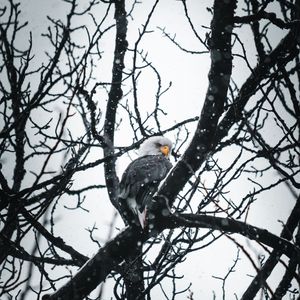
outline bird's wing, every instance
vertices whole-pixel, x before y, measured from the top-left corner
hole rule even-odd
[[[160,181],[165,177],[172,166],[168,159],[161,155],[148,155],[139,158],[130,163],[123,175],[120,184],[120,192],[119,197],[124,199],[129,198],[135,198],[140,211],[142,211],[155,192]]]

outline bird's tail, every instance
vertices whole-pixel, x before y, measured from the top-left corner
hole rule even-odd
[[[139,222],[143,230],[145,228],[146,224],[146,219],[147,209],[145,208],[141,213],[137,208],[137,214]]]
[[[139,223],[143,230],[145,228],[146,224],[146,217],[147,211],[146,206],[141,213],[140,209],[139,211],[139,206],[138,206],[135,198],[131,197],[132,198],[127,198],[127,203],[129,207],[137,218]],[[136,219],[135,222],[137,221]]]

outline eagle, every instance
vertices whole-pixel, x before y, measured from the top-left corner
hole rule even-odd
[[[161,136],[154,136],[146,140],[141,146],[139,152],[139,157],[130,163],[124,172],[120,181],[118,198],[122,213],[128,224],[133,225],[140,226],[144,229],[146,225],[147,208],[149,205],[153,196],[157,190],[160,182],[165,178],[172,166],[169,158],[172,148],[172,143],[168,138]]]

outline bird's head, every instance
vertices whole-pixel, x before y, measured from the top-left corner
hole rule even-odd
[[[141,146],[139,152],[140,156],[151,155],[159,155],[161,154],[165,156],[165,157],[169,157],[170,154],[172,149],[172,143],[168,138],[161,136],[153,136],[155,137],[151,137],[144,142]]]

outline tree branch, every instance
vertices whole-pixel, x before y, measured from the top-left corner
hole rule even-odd
[[[125,5],[125,0],[116,0],[115,3],[116,36],[115,43],[115,48],[112,75],[112,83],[106,108],[105,122],[104,127],[104,136],[106,144],[104,148],[104,157],[111,156],[109,160],[104,163],[106,184],[112,204],[118,209],[117,195],[118,187],[118,179],[115,168],[115,158],[113,157],[114,151],[114,138],[116,114],[118,104],[123,94],[121,86],[124,64],[124,58],[128,43],[126,39],[127,27],[127,23]]]
[[[266,230],[238,221],[231,219],[205,215],[185,214],[179,214],[160,218],[156,220],[162,227],[152,232],[141,232],[132,227],[127,228],[118,235],[99,250],[97,254],[86,263],[71,280],[69,280],[66,284],[51,295],[45,295],[42,300],[57,300],[61,299],[68,300],[77,300],[82,299],[95,289],[100,283],[104,281],[106,277],[117,265],[130,256],[139,244],[143,243],[153,235],[158,233],[164,229],[169,229],[178,228],[182,226],[192,228],[204,228],[218,230],[228,233],[236,233],[280,251],[289,257],[300,259],[300,249],[296,246],[286,240],[275,235]]]
[[[277,264],[282,254],[281,250],[274,249],[258,273],[254,278],[244,293],[241,299],[244,300],[249,300],[254,298],[257,293],[271,273]],[[280,237],[289,241],[293,238],[293,234],[299,222],[300,210],[300,198],[298,198],[296,204],[291,213],[281,233]]]
[[[270,54],[254,68],[252,73],[242,86],[236,98],[234,103],[226,113],[220,122],[218,122],[219,116],[218,106],[213,103],[222,96],[225,102],[227,90],[223,83],[223,89],[217,89],[217,95],[212,94],[218,86],[214,80],[214,78],[210,78],[209,86],[204,105],[196,132],[189,146],[180,161],[178,162],[164,182],[159,192],[159,194],[167,198],[170,206],[187,181],[201,165],[205,160],[211,150],[216,145],[226,136],[233,125],[238,123],[243,117],[243,111],[250,98],[254,95],[263,79],[267,78],[270,70],[281,60],[287,59],[291,61],[298,55],[299,51],[297,48],[298,42],[298,33],[300,25],[293,27]],[[221,71],[212,63],[210,74],[215,73],[220,80]],[[225,8],[221,9],[222,16],[220,19],[224,18]],[[222,69],[226,66],[224,57],[221,61],[224,65]],[[226,6],[221,0],[218,4]],[[212,35],[212,45],[214,40]],[[230,73],[223,72],[225,75]],[[232,23],[227,25],[232,26]],[[229,66],[227,68],[229,72]],[[217,121],[218,123],[215,129]]]
[[[211,47],[210,51],[211,55],[211,65],[209,75],[209,86],[206,95],[204,104],[195,134],[189,146],[184,154],[165,181],[159,193],[168,199],[170,207],[176,196],[180,191],[189,179],[205,160],[207,156],[213,147],[214,137],[219,119],[223,111],[225,102],[227,98],[227,93],[232,70],[231,36],[233,25],[233,18],[236,5],[236,1],[214,1],[214,14],[211,25],[212,34],[210,43]],[[172,185],[172,189],[168,188]]]

